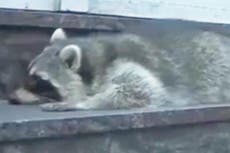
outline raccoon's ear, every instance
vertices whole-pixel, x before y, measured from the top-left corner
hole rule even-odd
[[[63,40],[67,39],[67,37],[65,31],[61,28],[59,28],[55,30],[52,35],[50,39],[50,43],[52,43],[58,40]]]
[[[79,46],[71,44],[72,45],[68,45],[61,50],[59,54],[60,59],[65,63],[66,63],[69,68],[75,72],[77,72],[77,71],[80,67],[81,66],[82,54],[81,48]]]

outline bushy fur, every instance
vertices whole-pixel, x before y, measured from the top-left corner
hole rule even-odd
[[[230,80],[229,76],[230,72],[230,53],[228,45],[230,43],[229,39],[216,33],[201,31],[190,36],[179,35],[166,44],[162,43],[158,43],[130,34],[117,34],[104,36],[96,35],[91,36],[60,40],[51,43],[32,63],[29,69],[35,69],[34,74],[43,77],[39,73],[45,73],[46,78],[52,85],[56,87],[59,93],[63,98],[63,102],[46,104],[42,105],[43,110],[57,111],[61,111],[81,109],[117,109],[153,106],[151,107],[189,105],[205,103],[213,103],[224,102],[230,99],[228,95],[230,87]],[[82,50],[82,59],[80,68],[75,71],[71,70],[68,66],[72,62],[65,63],[59,59],[58,54],[63,48],[71,44],[77,45]],[[56,37],[52,36],[53,41]]]

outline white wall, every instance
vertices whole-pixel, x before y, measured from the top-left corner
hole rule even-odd
[[[56,3],[57,1],[55,0],[0,0],[0,7],[2,8],[6,8],[21,9],[38,10],[56,10],[57,8],[56,9],[57,5]]]
[[[68,11],[85,12],[99,14],[103,14],[114,15],[135,17],[152,18],[161,18],[178,19],[182,19],[198,21],[206,22],[223,23],[230,23],[230,0],[0,0],[0,7],[9,8],[25,9],[42,10],[57,10]]]
[[[61,3],[61,8],[59,8],[63,11],[72,11],[83,12],[87,12],[88,10],[88,0],[62,0]]]
[[[101,14],[107,14],[123,16],[139,17],[154,18],[167,18],[193,20],[198,21],[220,23],[230,23],[230,0],[89,0],[89,12]]]

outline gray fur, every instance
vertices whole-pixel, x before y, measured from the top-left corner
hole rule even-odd
[[[172,106],[191,105],[199,103],[218,103],[220,100],[225,101],[230,100],[228,94],[230,87],[230,57],[229,47],[226,44],[230,43],[229,39],[217,34],[209,32],[199,32],[186,39],[183,37],[175,37],[175,42],[169,42],[167,47],[137,36],[129,34],[99,35],[92,35],[89,37],[80,37],[63,40],[59,40],[52,43],[36,58],[30,63],[29,70],[33,70],[33,75],[36,75],[43,79],[48,80],[52,85],[56,87],[63,100],[61,103],[51,103],[42,105],[43,109],[49,111],[61,111],[83,109],[117,109],[141,107],[150,107]],[[69,44],[76,45],[81,49],[82,53],[81,67],[76,70],[71,70],[66,63],[61,60],[58,55],[60,51]],[[169,51],[171,47],[174,51]]]

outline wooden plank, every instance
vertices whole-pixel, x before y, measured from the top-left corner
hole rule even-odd
[[[230,6],[230,0],[215,1],[217,0],[196,0],[192,1],[182,0],[89,0],[89,13],[104,14],[123,16],[136,17],[146,18],[175,19],[180,19],[198,21],[204,22],[219,23],[230,23],[230,8],[227,6]]]
[[[60,11],[61,10],[62,11],[68,11],[83,12],[87,12],[88,10],[88,0],[76,0],[78,1],[74,0],[62,0],[61,5]]]
[[[17,9],[32,10],[50,10],[48,11],[56,10],[58,9],[56,4],[56,0],[0,0],[0,7],[3,8]]]

